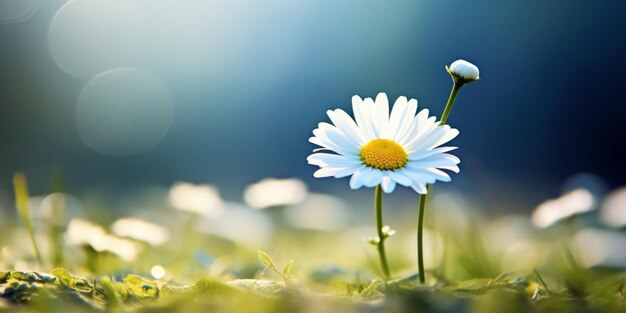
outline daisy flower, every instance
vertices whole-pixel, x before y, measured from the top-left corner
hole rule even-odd
[[[358,96],[352,97],[352,105],[355,119],[351,118],[346,112],[340,109],[330,110],[327,113],[333,124],[323,122],[318,125],[309,141],[321,147],[307,158],[308,163],[320,167],[313,175],[318,178],[325,177],[341,178],[350,176],[350,188],[355,189],[380,185],[385,193],[391,193],[398,184],[411,188],[421,194],[427,193],[426,185],[441,181],[451,181],[450,175],[441,170],[448,170],[458,173],[460,160],[456,156],[446,153],[457,147],[440,147],[457,136],[460,132],[447,125],[439,125],[434,116],[430,117],[427,109],[422,110],[416,115],[418,105],[415,99],[409,100],[405,97],[398,97],[390,114],[388,99],[385,93],[379,93],[374,101],[370,98],[362,99]],[[320,152],[326,150],[333,153]]]

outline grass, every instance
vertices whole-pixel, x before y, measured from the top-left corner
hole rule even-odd
[[[132,212],[136,216],[146,216],[170,231],[169,241],[162,245],[152,245],[140,240],[130,240],[138,250],[134,258],[126,259],[113,249],[106,250],[94,243],[71,244],[66,239],[59,243],[58,231],[65,234],[68,224],[43,215],[33,206],[32,235],[7,219],[0,233],[0,312],[347,312],[626,312],[624,267],[580,263],[582,250],[572,249],[566,258],[560,247],[571,239],[571,223],[544,229],[534,228],[525,216],[506,216],[489,220],[467,207],[452,215],[434,201],[425,223],[426,286],[421,284],[416,270],[414,220],[397,211],[386,220],[399,232],[388,240],[388,255],[392,278],[388,283],[382,277],[375,249],[363,238],[375,233],[375,226],[350,224],[331,230],[302,229],[284,219],[282,214],[291,207],[248,212],[260,220],[247,225],[271,221],[269,232],[247,237],[238,235],[260,230],[241,226],[242,219],[207,222],[203,217],[164,207]],[[112,236],[107,226],[121,214],[111,211],[109,217],[96,204],[79,212],[80,216],[97,216],[103,231]],[[38,262],[29,243],[32,237],[38,240],[42,261]],[[231,236],[215,228],[220,222],[233,229]],[[454,219],[465,218],[464,228]],[[577,259],[573,266],[568,257]],[[157,264],[162,273],[153,270]],[[234,204],[225,204],[227,210]]]

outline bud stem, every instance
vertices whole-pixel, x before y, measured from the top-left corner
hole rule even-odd
[[[459,92],[464,83],[460,82],[456,82],[456,79],[455,81],[446,105],[440,121],[440,125],[444,125],[446,124],[451,111],[453,107]]]
[[[425,279],[423,255],[423,226],[425,210],[425,205],[427,197],[427,194],[420,194],[418,215],[417,238],[418,262],[419,279],[421,284],[425,284]],[[453,79],[454,83],[451,92],[440,121],[440,125],[445,125],[461,88],[464,84],[463,82],[459,82],[455,79]],[[428,185],[426,186],[427,192],[430,189]]]

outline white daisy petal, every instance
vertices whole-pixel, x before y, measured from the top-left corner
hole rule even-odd
[[[417,149],[415,146],[421,143],[435,132],[437,131],[437,125],[435,116],[424,120],[420,118],[418,121],[419,124],[413,134],[410,134],[410,141],[405,145],[408,149],[413,151]]]
[[[459,167],[457,166],[443,166],[438,168],[442,169],[449,170],[455,173],[459,173],[460,171]]]
[[[422,128],[428,117],[429,109],[423,109],[414,117],[405,133],[398,141],[401,144],[406,147],[408,143],[414,139],[417,135],[420,129]]]
[[[329,110],[327,113],[333,123],[343,134],[347,138],[357,142],[359,146],[364,144],[365,140],[363,134],[354,121],[346,112],[340,109],[333,111]]]
[[[333,142],[327,139],[323,139],[320,137],[315,136],[310,138],[309,137],[309,142],[320,146],[327,150],[334,151],[343,155],[350,155],[354,154],[354,153],[345,149]]]
[[[407,108],[400,123],[402,125],[398,128],[397,132],[393,138],[395,141],[400,142],[408,134],[412,127],[411,119],[414,119],[415,115],[418,105],[417,100],[413,99],[410,99],[407,104]],[[394,107],[395,110],[395,104]],[[392,113],[393,116],[393,110]]]
[[[410,168],[406,168],[404,174],[412,180],[414,184],[432,184],[436,182],[436,177],[427,172],[419,170],[412,169]]]
[[[356,123],[366,139],[371,140],[375,138],[373,130],[373,126],[371,120],[369,111],[369,107],[374,107],[372,106],[368,106],[360,97],[355,95],[352,99],[352,104],[353,110],[355,117]]]
[[[315,152],[326,151],[332,151],[331,149],[325,148],[317,148],[313,149],[314,154]]]
[[[353,139],[344,134],[340,129],[333,125],[326,123],[318,123],[318,132],[322,133],[329,138],[337,143],[341,143],[353,149],[358,149],[361,145]],[[315,130],[314,133],[315,135]]]
[[[355,157],[351,157],[340,155],[325,153],[315,153],[307,157],[308,164],[315,165],[322,167],[357,167],[362,163]]]
[[[350,188],[354,190],[361,188],[363,185],[363,183],[360,178],[361,178],[362,174],[358,172],[351,176],[349,183]]]
[[[310,142],[316,144],[325,148],[331,149],[341,154],[346,155],[354,155],[358,154],[359,148],[356,144],[351,142],[344,136],[338,131],[330,128],[318,128],[313,131],[314,136],[309,139]]]
[[[417,166],[425,168],[438,168],[455,166],[461,161],[457,162],[458,158],[454,157],[453,158],[447,157],[443,154],[436,154],[429,157],[414,161],[411,163],[413,166]]]
[[[374,109],[370,112],[372,113],[370,117],[374,126],[374,133],[377,138],[381,138],[384,131],[387,126],[389,119],[389,106],[388,99],[385,93],[380,92],[377,96],[375,102]]]
[[[386,193],[390,193],[394,191],[396,185],[396,181],[395,181],[388,176],[383,176],[381,185],[384,192]]]
[[[457,157],[451,154],[445,153],[443,153],[442,156],[443,157],[447,159],[451,160],[456,164],[462,163],[461,162],[461,160]]]
[[[364,171],[356,171],[352,176],[350,180],[350,188],[354,190],[357,189],[361,188],[364,184],[363,175],[364,175]]]
[[[376,169],[368,168],[363,174],[363,178],[364,184],[365,186],[371,188],[376,186],[380,184],[383,176],[381,171]]]
[[[423,170],[430,175],[438,180],[443,182],[447,182],[451,181],[451,180],[450,176],[446,173],[440,170],[433,168],[427,168]]]
[[[446,134],[433,145],[433,147],[435,146],[439,146],[446,143],[455,138],[459,135],[460,132],[456,129],[450,128],[452,129],[447,130]]]
[[[407,98],[402,96],[397,99],[392,109],[388,124],[382,135],[383,138],[395,139],[397,135],[400,128],[404,127],[404,123],[402,123],[407,115],[408,105]]]
[[[402,170],[398,171],[388,171],[388,175],[395,181],[400,184],[406,187],[410,187],[413,183],[411,179],[404,174],[403,175]]]
[[[437,146],[436,143],[441,140],[443,140],[446,136],[457,135],[450,131],[450,126],[446,125],[436,126],[429,132],[420,133],[417,138],[414,142],[408,144],[407,147],[410,151],[421,150],[428,150],[433,148]],[[444,141],[446,142],[450,140]]]
[[[373,99],[371,98],[365,98],[363,102],[363,107],[365,107],[368,113],[367,119],[369,123],[371,130],[371,139],[374,139],[379,138],[379,134],[377,132],[377,127],[375,124],[374,118],[373,118],[376,114],[376,105]]]
[[[352,175],[357,172],[359,171],[359,167],[357,165],[356,167],[344,168],[336,171],[334,175],[332,176],[335,178],[343,178]]]
[[[443,153],[451,151],[457,149],[457,147],[440,147],[430,150],[419,150],[414,152],[409,155],[409,160],[419,160],[439,153]]]
[[[427,189],[425,184],[415,184],[411,186],[413,190],[420,194],[427,194]]]
[[[337,171],[341,170],[341,168],[333,168],[327,167],[323,167],[314,172],[314,177],[318,178],[329,177],[333,177]]]

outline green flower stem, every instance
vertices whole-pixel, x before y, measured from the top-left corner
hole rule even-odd
[[[426,194],[421,194],[419,199],[418,226],[417,230],[418,254],[418,263],[419,279],[421,284],[425,283],[424,265],[423,258],[423,226],[425,207],[426,198]],[[426,186],[428,192],[429,187],[430,186]]]
[[[425,285],[425,277],[423,255],[423,226],[425,211],[425,205],[427,197],[427,194],[421,194],[419,201],[418,221],[417,232],[417,239],[418,261],[418,267],[420,283]],[[455,81],[448,100],[441,118],[439,125],[444,125],[446,124],[451,111],[453,107],[459,92],[464,83]],[[426,186],[428,192],[430,186]]]
[[[444,125],[446,124],[451,111],[453,107],[461,87],[465,84],[461,83],[454,82],[453,88],[452,89],[448,100],[441,118],[439,126],[440,125]]]
[[[26,177],[21,173],[17,172],[14,176],[13,180],[16,200],[16,205],[18,213],[29,236],[35,255],[36,260],[39,265],[43,265],[41,254],[36,241],[34,229],[30,216],[29,207],[29,196]]]
[[[375,189],[375,212],[377,228],[378,236],[377,248],[381,263],[384,277],[386,281],[390,280],[390,273],[388,265],[385,251],[384,242],[387,236],[383,232],[383,225],[382,202],[382,189],[379,184]]]

